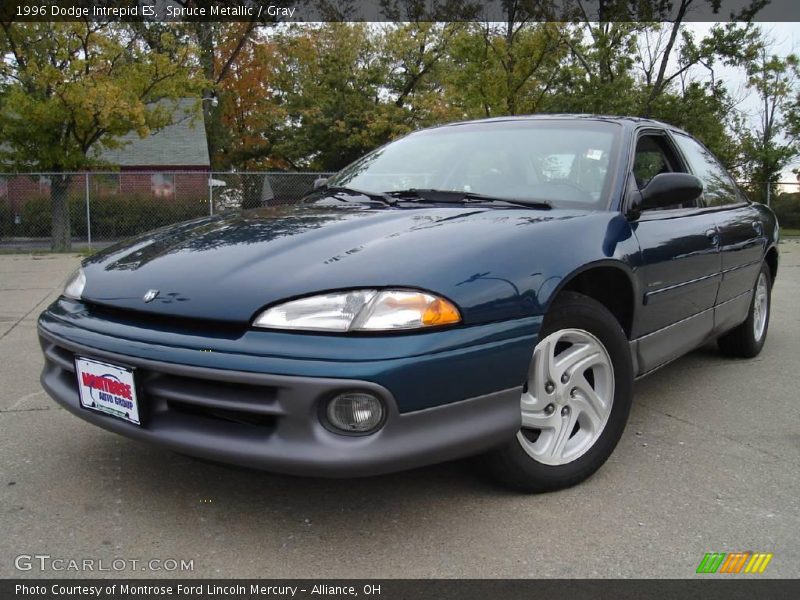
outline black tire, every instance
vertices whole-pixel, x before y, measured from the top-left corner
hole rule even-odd
[[[761,269],[754,285],[753,292],[747,317],[743,323],[718,338],[717,343],[721,352],[728,356],[740,358],[753,358],[761,352],[766,339],[769,326],[769,319],[771,312],[771,291],[772,285],[771,272],[767,263],[762,263]],[[755,309],[758,283],[763,275],[766,282],[766,320],[760,337],[756,336],[754,324],[756,317]]]
[[[547,492],[570,487],[587,479],[603,465],[616,447],[626,425],[631,407],[633,387],[633,370],[629,342],[620,324],[608,309],[593,299],[578,293],[562,292],[558,297],[545,317],[539,339],[543,340],[549,335],[564,329],[580,329],[591,334],[601,342],[610,358],[614,376],[614,391],[610,414],[604,428],[592,445],[584,454],[565,464],[549,465],[538,461],[527,453],[516,436],[506,444],[479,458],[482,464],[494,478],[503,484],[516,490],[527,492]]]

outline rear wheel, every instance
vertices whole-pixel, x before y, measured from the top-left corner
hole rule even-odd
[[[760,352],[764,345],[768,329],[771,304],[771,273],[767,264],[763,263],[754,287],[749,311],[746,320],[738,326],[718,339],[718,346],[724,354],[735,357],[750,358],[757,356]]]
[[[520,403],[522,427],[513,440],[485,456],[484,460],[491,473],[504,484],[523,491],[544,492],[571,486],[589,477],[607,460],[620,438],[630,412],[633,373],[628,341],[618,321],[601,303],[580,294],[566,292],[561,294],[546,317],[540,335],[540,341],[534,350]]]

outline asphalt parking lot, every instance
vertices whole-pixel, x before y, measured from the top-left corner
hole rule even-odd
[[[637,383],[634,407],[626,433],[608,464],[585,484],[553,495],[527,496],[510,493],[479,477],[468,460],[372,479],[342,481],[294,478],[211,465],[134,442],[93,427],[56,406],[40,389],[38,378],[42,362],[36,337],[36,317],[57,294],[80,258],[61,255],[0,255],[0,577],[110,576],[275,577],[692,577],[705,552],[764,551],[775,555],[762,577],[800,577],[800,309],[800,242],[783,242],[768,340],[760,357],[746,361],[724,359],[710,346],[697,351]],[[193,560],[192,572],[140,571],[84,573],[15,569],[15,557],[26,554],[79,559]]]

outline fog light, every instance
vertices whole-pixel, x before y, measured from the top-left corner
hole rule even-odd
[[[382,401],[371,394],[363,392],[347,392],[337,396],[328,403],[325,415],[328,422],[334,429],[344,432],[361,434],[371,432],[377,429],[383,422],[385,410]]]

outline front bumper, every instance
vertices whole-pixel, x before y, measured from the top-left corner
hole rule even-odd
[[[45,390],[62,406],[80,418],[111,431],[176,451],[209,459],[289,474],[338,477],[365,476],[407,469],[479,453],[513,437],[520,425],[519,398],[524,371],[508,386],[498,377],[489,352],[484,353],[489,361],[482,375],[495,390],[417,410],[403,410],[393,390],[382,383],[380,373],[395,371],[399,358],[371,361],[368,371],[376,377],[353,378],[340,375],[354,371],[351,364],[314,376],[232,369],[230,355],[223,361],[213,352],[194,352],[202,361],[215,359],[226,364],[226,368],[200,364],[189,364],[146,355],[153,350],[142,342],[99,334],[97,328],[77,329],[58,308],[59,301],[40,318],[39,335],[46,362],[40,379]],[[143,426],[138,426],[80,407],[74,370],[75,355],[135,368]],[[354,390],[367,390],[383,399],[388,412],[385,424],[377,433],[365,436],[343,436],[327,430],[319,420],[320,406],[335,394]],[[400,387],[406,396],[415,384],[422,395],[449,398],[446,393],[428,389],[430,385],[444,385],[419,378]],[[425,357],[413,357],[423,374],[429,363],[439,364],[438,353]],[[475,353],[480,356],[481,344],[458,356],[457,367]],[[77,340],[90,335],[91,345]],[[270,369],[270,360],[263,358],[264,369]],[[498,345],[494,335],[490,347]],[[173,356],[182,357],[177,348]]]

